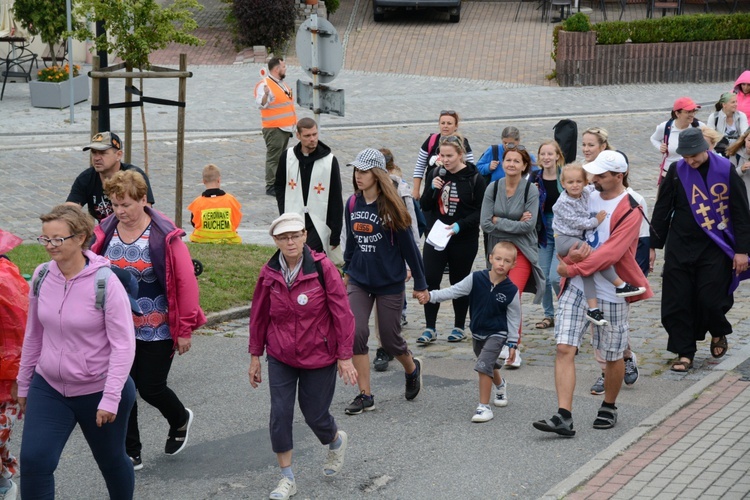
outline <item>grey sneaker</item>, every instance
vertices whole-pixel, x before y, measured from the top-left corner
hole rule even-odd
[[[624,380],[625,384],[629,386],[635,384],[639,377],[639,371],[637,365],[637,357],[634,351],[631,355],[631,358],[624,358],[625,367],[625,371]]]
[[[604,374],[601,374],[591,388],[590,391],[592,395],[600,395],[604,394],[605,390],[604,385]]]
[[[504,378],[499,387],[496,388],[495,398],[493,402],[494,406],[499,407],[504,407],[508,405],[507,386],[507,382]]]
[[[575,430],[573,430],[573,423],[572,418],[564,419],[558,412],[549,419],[533,422],[533,427],[544,432],[553,432],[563,437],[573,437],[575,434]]]
[[[352,402],[345,409],[345,413],[348,415],[357,415],[362,413],[365,411],[371,411],[375,409],[374,397],[373,395],[367,396],[363,391],[358,395],[356,396]]]
[[[141,459],[140,455],[136,455],[138,456],[130,456],[131,463],[133,464],[133,468],[135,471],[140,470],[142,470],[144,466]]]

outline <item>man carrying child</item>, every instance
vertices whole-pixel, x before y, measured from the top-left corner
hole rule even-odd
[[[555,433],[564,437],[574,437],[572,413],[573,395],[575,387],[575,356],[589,323],[586,318],[588,307],[581,278],[613,266],[618,276],[637,287],[646,287],[645,293],[628,298],[618,297],[612,284],[596,275],[596,293],[601,311],[608,324],[594,327],[592,341],[594,348],[604,352],[606,362],[604,400],[593,423],[594,429],[608,429],[615,426],[617,419],[617,408],[615,404],[624,376],[623,354],[628,345],[629,335],[628,327],[629,303],[651,297],[653,293],[635,259],[635,255],[641,221],[644,216],[638,203],[626,192],[628,167],[623,154],[612,151],[600,155],[593,161],[585,165],[584,169],[591,175],[596,191],[591,192],[588,211],[596,213],[604,209],[606,216],[589,239],[589,244],[583,243],[572,249],[558,267],[559,274],[563,279],[560,286],[563,290],[555,320],[555,335],[557,346],[555,366],[555,380],[558,402],[558,411],[551,418],[534,422],[533,426],[538,430]],[[572,278],[568,284],[564,278]]]

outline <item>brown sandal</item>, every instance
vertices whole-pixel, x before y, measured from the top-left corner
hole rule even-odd
[[[678,359],[671,365],[671,370],[675,372],[681,373],[685,373],[689,371],[693,366],[692,360],[686,359],[688,360]]]
[[[549,317],[545,317],[542,321],[536,323],[535,326],[536,329],[547,329],[551,327],[554,327],[554,318]]]
[[[712,357],[716,358],[720,358],[724,356],[728,349],[728,343],[725,335],[720,337],[716,337],[712,339],[710,348]]]

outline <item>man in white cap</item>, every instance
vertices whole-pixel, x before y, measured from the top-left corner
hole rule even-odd
[[[534,422],[533,426],[541,431],[552,432],[564,437],[574,437],[572,413],[573,394],[575,387],[575,357],[584,333],[589,327],[586,317],[587,305],[580,276],[588,276],[613,265],[619,277],[635,286],[647,288],[643,294],[626,298],[616,296],[612,284],[596,275],[597,299],[608,324],[594,327],[592,342],[595,348],[604,353],[606,363],[604,400],[593,423],[594,429],[608,429],[615,426],[617,419],[616,399],[624,379],[624,352],[628,344],[628,329],[629,303],[651,297],[653,293],[635,259],[635,255],[641,221],[644,215],[637,201],[627,193],[626,186],[628,171],[627,161],[621,153],[608,150],[602,152],[595,160],[585,165],[584,169],[591,175],[596,190],[590,194],[589,209],[593,214],[603,210],[607,213],[606,218],[589,237],[587,242],[571,250],[558,267],[563,292],[559,301],[559,319],[554,327],[557,349],[555,365],[555,382],[558,400],[558,411],[551,418]]]
[[[113,213],[110,200],[103,191],[103,182],[121,170],[135,170],[143,176],[147,186],[147,201],[151,206],[155,203],[149,180],[145,173],[138,167],[121,161],[123,154],[121,140],[117,134],[110,132],[102,132],[94,135],[89,145],[83,148],[83,151],[90,151],[90,162],[92,166],[83,171],[76,179],[66,200],[66,204],[77,205],[81,207],[88,205],[88,212],[99,222]]]
[[[669,337],[667,349],[678,356],[671,366],[672,371],[685,372],[692,368],[697,340],[703,340],[707,331],[712,335],[710,350],[714,358],[722,357],[728,348],[726,336],[732,333],[732,326],[725,316],[733,304],[733,293],[740,280],[748,278],[748,253],[750,249],[750,214],[744,182],[727,159],[708,151],[708,145],[699,129],[691,128],[680,133],[677,151],[684,159],[671,164],[667,174],[660,185],[652,218],[650,241],[650,265],[655,261],[655,249],[666,247],[662,290],[661,321]]]

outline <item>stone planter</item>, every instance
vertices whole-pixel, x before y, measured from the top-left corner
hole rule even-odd
[[[616,45],[597,45],[595,32],[580,33],[559,31],[556,65],[556,78],[560,86],[579,86],[645,83],[699,83],[733,81],[743,66],[750,51],[750,40],[734,40],[664,43],[627,43]]]
[[[50,82],[40,82],[36,80],[29,81],[31,100],[32,107],[63,109],[69,107],[70,101],[70,85],[73,84],[74,94],[74,103],[78,103],[87,100],[89,96],[88,75],[80,75],[69,80],[58,83]]]

